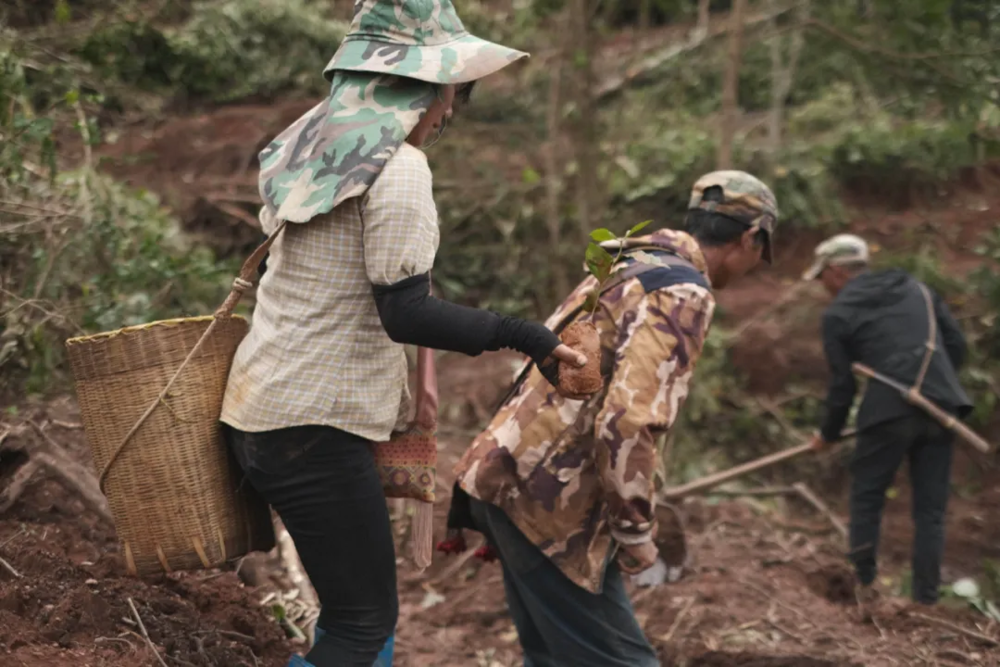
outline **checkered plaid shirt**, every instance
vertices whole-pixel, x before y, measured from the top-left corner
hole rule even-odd
[[[363,197],[348,200],[329,213],[302,224],[289,224],[271,248],[266,272],[259,285],[251,329],[237,350],[228,381],[221,420],[239,430],[257,432],[301,425],[329,425],[377,442],[386,440],[395,426],[401,425],[408,411],[407,363],[403,345],[392,342],[381,325],[372,292],[372,284],[387,285],[431,270],[439,240],[438,217],[432,194],[432,176],[424,153],[404,142]],[[260,217],[264,231],[271,234],[278,222],[265,206]]]

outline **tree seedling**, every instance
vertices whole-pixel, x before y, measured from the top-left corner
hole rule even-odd
[[[587,364],[581,368],[560,364],[558,391],[565,397],[580,400],[596,393],[602,388],[600,337],[593,320],[600,303],[600,296],[625,250],[625,240],[634,236],[651,222],[645,221],[630,228],[621,239],[608,229],[600,228],[590,233],[591,241],[586,249],[585,262],[588,270],[597,283],[584,302],[584,309],[588,311],[585,317],[567,326],[560,336],[563,343],[586,356]],[[619,241],[617,252],[614,256],[599,244]]]
[[[614,233],[604,227],[590,232],[591,241],[586,250],[585,260],[588,270],[598,283],[595,289],[589,294],[585,303],[585,308],[590,311],[590,318],[592,320],[599,304],[599,296],[607,280],[611,277],[613,268],[620,260],[625,248],[624,240],[634,236],[652,222],[648,220],[636,225],[626,232],[618,248],[617,254],[613,256],[599,244],[601,243],[618,241],[619,239]]]

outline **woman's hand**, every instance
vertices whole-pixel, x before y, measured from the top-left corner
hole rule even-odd
[[[559,361],[580,367],[585,366],[587,362],[586,356],[563,344],[559,344],[553,350],[551,354],[544,363],[538,365],[539,370],[549,383],[555,387],[559,387]],[[582,399],[586,397],[578,397]]]
[[[552,351],[552,356],[560,361],[580,367],[584,367],[587,363],[587,359],[585,355],[576,351],[564,344],[560,344]]]

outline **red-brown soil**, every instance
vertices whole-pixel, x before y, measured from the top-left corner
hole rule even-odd
[[[89,514],[76,498],[55,481],[39,476],[9,511],[0,516],[0,556],[21,576],[17,578],[6,568],[0,568],[0,665],[33,667],[148,665],[157,664],[133,618],[128,602],[131,597],[151,639],[172,665],[275,666],[286,663],[290,649],[279,626],[265,614],[255,593],[247,589],[234,572],[184,574],[141,580],[125,576],[112,526]],[[90,459],[81,430],[55,425],[51,419],[67,425],[79,421],[74,401],[64,398],[49,405],[24,408],[22,417],[35,419],[72,456],[89,464]],[[0,488],[4,488],[11,460],[0,458]]]
[[[893,581],[879,584],[886,598],[876,616],[878,626],[857,623],[842,548],[820,516],[803,512],[789,520],[757,503],[737,501],[711,505],[694,498],[680,507],[687,528],[685,576],[676,584],[632,591],[637,616],[667,665],[887,665],[953,664],[1000,665],[1000,651],[910,615],[905,601],[892,595],[908,560],[911,533],[906,486],[902,483],[899,494],[888,502],[882,551],[883,573]],[[152,640],[171,665],[281,667],[295,648],[260,602],[273,587],[250,588],[235,573],[194,572],[141,581],[124,576],[112,528],[89,516],[77,500],[54,481],[41,478],[0,521],[0,554],[23,578],[0,567],[0,664],[31,667],[156,665],[153,656],[130,619],[128,597],[133,599]],[[412,667],[481,665],[506,667],[521,664],[515,631],[505,608],[500,568],[471,558],[455,570],[456,557],[437,557],[429,570],[418,574],[404,561],[400,571],[401,615],[397,633],[397,666]],[[490,406],[511,377],[513,354],[490,354],[470,361],[447,355],[441,362],[442,414],[457,417],[442,429],[441,485],[451,487],[450,466],[465,446],[479,410],[466,406],[470,400]],[[951,504],[945,578],[979,575],[985,558],[1000,558],[1000,475],[993,471],[979,480],[982,491],[967,498],[957,495]],[[70,398],[24,408],[7,422],[32,417],[75,457],[88,460],[81,430],[61,427],[78,419]],[[963,627],[997,637],[1000,633],[976,612],[942,605],[929,611]],[[437,532],[442,534],[448,499],[444,493],[436,508]],[[16,461],[2,460],[0,475],[7,475]],[[967,471],[954,476],[956,487],[967,485]],[[835,508],[844,498],[832,497]]]

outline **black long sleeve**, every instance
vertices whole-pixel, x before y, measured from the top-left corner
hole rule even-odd
[[[558,337],[544,325],[514,317],[500,315],[491,311],[466,307],[439,299],[431,295],[429,275],[425,273],[387,286],[373,285],[373,292],[382,325],[388,335],[394,342],[442,350],[459,352],[472,356],[509,347],[525,354],[541,366],[559,343]]]
[[[955,371],[959,370],[964,363],[967,352],[967,346],[965,337],[957,322],[951,314],[946,303],[936,292],[932,292],[937,322],[947,354]]]
[[[833,442],[837,440],[847,420],[856,392],[856,381],[851,368],[851,357],[842,333],[842,323],[840,319],[826,314],[822,321],[822,334],[824,349],[830,372],[830,378],[826,404],[826,415],[821,430],[822,437],[827,442]]]

